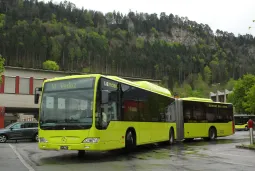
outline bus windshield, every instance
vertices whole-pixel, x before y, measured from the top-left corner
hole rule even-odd
[[[247,116],[242,117],[240,116],[235,116],[235,125],[242,125],[247,124],[247,123],[249,119],[249,117]]]
[[[42,96],[42,100],[39,121],[41,129],[54,130],[68,130],[87,129],[91,128],[93,119],[93,109],[94,86],[95,78],[76,78],[78,79],[73,79],[54,81],[45,83],[43,92]]]

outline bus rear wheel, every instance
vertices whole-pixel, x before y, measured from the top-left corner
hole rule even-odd
[[[246,125],[245,127],[245,131],[248,131],[248,127]]]
[[[217,132],[215,128],[213,127],[212,126],[209,130],[209,140],[215,140],[217,137]]]
[[[131,151],[135,149],[136,145],[136,141],[135,136],[133,132],[134,131],[128,130],[126,134],[125,144],[125,148],[127,151]]]
[[[174,140],[175,136],[174,138],[174,132],[172,128],[171,128],[169,132],[169,145],[170,145],[174,144]]]

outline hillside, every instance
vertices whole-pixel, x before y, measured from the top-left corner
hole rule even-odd
[[[209,88],[211,84],[220,83],[223,85],[231,78],[236,79],[247,73],[255,73],[255,39],[250,35],[240,35],[236,37],[232,34],[218,29],[215,35],[208,25],[203,24],[199,24],[194,21],[190,21],[187,17],[181,17],[172,14],[168,15],[162,12],[160,16],[153,14],[129,12],[127,16],[117,12],[110,12],[104,15],[100,12],[77,8],[74,4],[65,1],[58,4],[39,2],[36,0],[0,0],[0,53],[5,59],[5,65],[26,67],[41,68],[46,60],[56,61],[61,70],[93,72],[126,76],[140,77],[160,79],[164,80],[164,85],[172,89],[179,85],[187,86],[192,89],[200,89],[202,92]],[[206,92],[199,95],[208,97],[207,90]]]

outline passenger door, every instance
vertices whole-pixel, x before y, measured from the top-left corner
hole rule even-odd
[[[100,141],[103,142],[109,146],[115,147],[114,146],[122,145],[120,142],[122,136],[120,129],[116,124],[117,123],[113,121],[117,121],[119,120],[118,111],[119,104],[118,93],[119,84],[115,81],[104,78],[101,78],[100,82],[100,86],[98,90],[97,98],[99,98],[97,102],[97,112],[96,120],[97,118],[96,124],[96,128],[100,130],[101,135],[100,136]],[[110,134],[114,135],[115,136],[110,136]]]

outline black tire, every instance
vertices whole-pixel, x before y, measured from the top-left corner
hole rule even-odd
[[[217,137],[217,132],[215,128],[213,127],[212,126],[209,130],[209,140],[215,140]]]
[[[193,138],[187,138],[183,141],[187,142],[191,142],[195,139]]]
[[[38,133],[36,133],[33,138],[33,141],[38,142],[39,142],[39,140]]]
[[[168,141],[169,145],[175,144],[174,143],[175,135],[174,134],[174,130],[171,128],[169,132],[169,143]]]
[[[81,158],[85,156],[85,150],[79,150],[78,153],[78,157]]]
[[[248,127],[246,125],[245,127],[245,131],[248,131]]]
[[[8,139],[9,138],[5,135],[3,134],[1,135],[0,136],[0,143],[5,143]]]
[[[134,133],[130,130],[128,130],[126,134],[125,143],[125,148],[129,153],[129,151],[133,151],[135,149],[136,145],[136,139]]]

